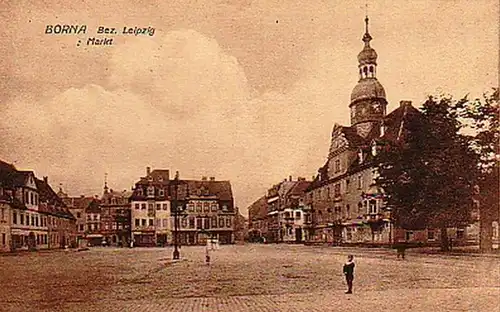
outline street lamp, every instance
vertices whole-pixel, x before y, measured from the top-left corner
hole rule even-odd
[[[179,237],[180,217],[185,208],[183,200],[179,200],[178,193],[178,185],[180,184],[179,179],[179,173],[178,170],[172,184],[174,186],[173,193],[171,210],[174,216],[174,244],[173,259],[177,261],[180,257],[179,248]]]

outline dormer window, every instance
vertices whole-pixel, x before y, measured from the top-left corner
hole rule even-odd
[[[161,189],[159,191],[159,196],[164,196],[164,191],[165,190]]]
[[[147,192],[148,196],[154,196],[154,187],[150,186],[152,187],[148,187]]]

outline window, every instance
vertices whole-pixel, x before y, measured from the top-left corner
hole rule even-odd
[[[413,239],[413,232],[411,231],[406,231],[405,235],[405,239],[408,241],[414,240]]]
[[[148,187],[147,192],[148,196],[154,196],[154,187]]]
[[[336,198],[341,196],[341,190],[340,183],[336,183],[338,184],[335,184],[334,189],[334,195]]]
[[[189,228],[195,228],[195,221],[194,217],[189,217]]]
[[[25,194],[25,203],[28,204],[29,204],[29,194],[27,191]]]
[[[98,215],[97,214],[93,215],[94,222],[95,221],[99,220],[98,219]]]
[[[300,211],[296,211],[295,213],[295,217],[296,219],[300,219],[301,217],[301,212]]]
[[[204,205],[204,212],[209,212],[210,211],[210,207],[208,202],[205,202]]]
[[[168,206],[167,203],[163,203],[163,210],[168,210]]]
[[[87,221],[91,221],[92,217],[90,213],[88,216],[87,214]]]
[[[375,214],[377,213],[377,209],[376,200],[370,200],[369,205],[369,213],[371,214]]]
[[[138,227],[140,226],[140,220],[139,219],[135,219],[135,226]]]
[[[140,209],[140,204],[139,203],[135,203],[135,209]]]
[[[85,225],[81,224],[79,226],[79,231],[84,231],[84,226]]]
[[[334,165],[335,169],[334,168],[335,172],[336,173],[337,173],[341,171],[340,160],[336,159],[338,160],[335,160],[335,167]]]
[[[215,216],[214,215],[211,219],[211,224],[212,222],[211,227],[213,228],[217,228],[217,217]]]
[[[31,216],[31,226],[34,226],[35,224],[35,217],[33,216]]]
[[[221,217],[219,217],[219,228],[223,228],[224,226],[224,219]]]
[[[2,245],[5,245],[6,243],[6,234],[4,233],[2,233]]]
[[[161,189],[159,191],[159,196],[163,196],[162,197],[164,196],[164,191],[165,190]]]
[[[202,204],[201,203],[197,203],[196,206],[196,212],[202,212]]]
[[[359,175],[358,178],[358,189],[362,189],[363,186],[362,175]]]
[[[231,219],[229,216],[226,220],[226,227],[229,227],[227,228],[231,227]]]
[[[227,205],[223,205],[222,208],[223,211],[227,211],[228,210],[228,206]]]
[[[435,240],[435,232],[432,230],[428,230],[428,240]]]
[[[24,215],[22,214],[20,214],[20,224],[23,225],[24,225]]]
[[[145,203],[141,203],[141,210],[145,210],[146,208],[146,204]]]
[[[36,216],[35,221],[35,226],[37,226],[38,228],[39,224],[39,218],[40,217]]]
[[[34,194],[30,192],[30,204],[32,204],[33,206],[34,202]]]
[[[81,213],[79,212],[77,212],[77,218],[81,218]]]
[[[362,202],[359,202],[358,205],[358,213],[363,213],[363,206]]]
[[[38,202],[38,194],[35,194],[35,203],[37,206]]]
[[[216,212],[217,210],[217,204],[215,203],[214,202],[211,206],[211,210],[212,212]]]
[[[146,219],[141,219],[141,224],[142,226],[146,226]]]
[[[464,237],[464,231],[465,233],[464,229],[458,229],[457,232],[457,236],[456,234],[457,239],[463,239]]]
[[[161,210],[161,205],[162,204],[158,203],[156,205],[156,210]]]
[[[346,179],[346,187],[345,192],[348,193],[349,193],[350,183],[350,179]]]
[[[153,226],[154,224],[154,220],[153,219],[149,219],[149,226]]]
[[[196,221],[196,225],[197,229],[202,229],[203,224],[202,222],[202,218],[198,217]]]
[[[350,218],[350,206],[348,203],[346,206],[346,212],[347,218]]]
[[[187,219],[185,218],[184,217],[181,221],[181,227],[183,228],[187,228]]]
[[[206,229],[210,229],[210,220],[209,218],[205,218],[204,221],[204,228]]]
[[[194,212],[194,204],[188,204],[188,211],[190,212]]]

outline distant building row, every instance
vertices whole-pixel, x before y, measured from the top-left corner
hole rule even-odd
[[[177,209],[179,243],[185,245],[196,245],[205,244],[208,238],[218,239],[220,243],[234,243],[236,239],[240,239],[242,225],[244,221],[234,205],[230,181],[216,181],[215,178],[196,180],[171,179],[169,170],[160,169],[151,171],[147,166],[146,175],[136,182],[132,192],[116,192],[109,188],[106,181],[102,198],[82,197],[68,197],[62,190],[58,193],[72,213],[76,216],[77,237],[79,241],[93,245],[146,246],[163,246],[172,244],[175,230],[175,206]]]

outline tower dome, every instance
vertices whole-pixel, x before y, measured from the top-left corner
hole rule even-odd
[[[384,88],[380,82],[376,79],[377,63],[377,52],[369,45],[372,38],[368,30],[368,24],[369,20],[366,16],[365,21],[366,28],[362,39],[364,46],[362,50],[357,56],[359,73],[359,81],[352,91],[351,96],[351,101],[349,106],[351,110],[351,124],[356,127],[358,134],[365,137],[373,126],[384,118],[387,104],[386,95]]]

